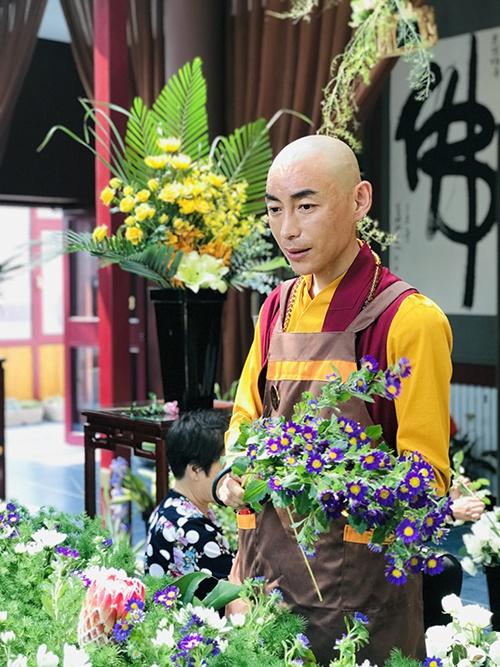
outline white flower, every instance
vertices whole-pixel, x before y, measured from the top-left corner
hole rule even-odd
[[[228,620],[224,617],[221,618],[217,611],[213,609],[205,607],[198,606],[191,609],[190,608],[190,612],[201,619],[205,623],[210,627],[219,631],[221,631],[225,629]]]
[[[7,664],[7,667],[28,667],[28,664],[27,657],[23,655],[19,654],[14,660],[9,660]]]
[[[17,543],[14,547],[14,552],[18,554],[25,553],[27,550],[27,548],[26,544],[22,543]]]
[[[63,667],[91,667],[90,659],[85,650],[79,649],[75,646],[64,643]]]
[[[443,596],[442,601],[442,607],[444,611],[449,614],[453,614],[457,611],[462,608],[462,603],[459,597],[454,594]]]
[[[200,289],[207,288],[217,290],[222,293],[227,291],[229,285],[221,278],[228,273],[229,269],[224,264],[223,260],[214,257],[208,254],[199,255],[196,251],[191,251],[190,253],[184,254],[179,265],[175,278],[183,282],[186,287],[197,293]]]
[[[5,631],[0,633],[0,642],[6,644],[12,641],[16,638],[16,636],[14,632],[9,630],[10,631]]]
[[[39,646],[36,657],[36,663],[37,667],[56,667],[59,663],[59,658],[53,653],[47,650],[47,645],[43,644]]]
[[[151,640],[153,645],[158,646],[165,646],[168,648],[172,648],[175,646],[174,633],[174,626],[170,625],[169,629],[162,629],[157,630],[156,637]]]
[[[476,663],[483,664],[483,660],[485,659],[486,655],[485,651],[481,648],[477,646],[471,645],[467,645],[467,657],[472,663]]]
[[[368,659],[366,659],[361,663],[360,667],[377,667],[377,665],[372,665]]]
[[[233,626],[240,627],[244,625],[245,623],[246,618],[244,614],[240,613],[230,614],[229,618]]]
[[[444,626],[433,626],[427,629],[425,636],[426,649],[427,655],[441,658],[445,658],[448,648],[454,643],[454,631],[452,625],[450,624]]]
[[[457,667],[473,667],[471,661],[467,659],[462,659],[457,663]]]
[[[47,547],[52,548],[63,542],[66,539],[67,535],[63,533],[60,533],[56,530],[51,530],[42,528],[32,534],[32,540],[37,544],[41,545],[42,548]]]
[[[490,624],[492,612],[478,605],[466,605],[458,610],[453,614],[454,618],[458,623],[461,626],[471,625],[478,628],[485,628]]]
[[[468,557],[463,558],[461,562],[462,567],[465,572],[472,576],[476,576],[477,571],[476,567],[471,557],[466,556]]]
[[[221,653],[224,653],[226,650],[228,645],[228,641],[224,639],[220,639],[218,642],[219,649]]]
[[[0,611],[0,622],[5,622],[7,618],[7,611]]]
[[[495,665],[500,665],[500,639],[498,639],[492,643],[489,648],[489,657]]]

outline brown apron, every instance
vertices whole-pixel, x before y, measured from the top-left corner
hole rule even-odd
[[[330,531],[321,536],[317,545],[317,553],[310,563],[323,597],[323,603],[318,599],[289,524],[286,512],[267,503],[257,517],[256,530],[239,530],[239,550],[233,566],[232,579],[241,581],[246,577],[264,576],[272,587],[279,587],[292,610],[308,620],[307,634],[319,663],[327,665],[334,656],[334,641],[345,632],[344,616],[359,610],[369,618],[370,644],[358,654],[360,660],[367,658],[381,666],[394,646],[400,648],[405,655],[421,659],[425,658],[421,575],[411,575],[405,587],[388,583],[384,576],[385,562],[383,555],[371,552],[366,545],[367,537],[345,528],[346,519],[333,520]],[[368,327],[409,286],[401,281],[388,287],[357,316],[345,332],[287,333],[282,331],[285,309],[291,286],[282,289],[280,314],[270,342],[269,361],[306,361],[339,360],[344,368],[356,367],[355,341],[356,334]],[[316,396],[324,382],[324,374],[321,378],[273,380],[267,379],[264,400],[264,415],[285,415],[288,419],[303,390],[311,390]],[[342,406],[342,413],[366,426],[372,423],[364,401],[352,400]],[[271,403],[271,389],[274,396]]]

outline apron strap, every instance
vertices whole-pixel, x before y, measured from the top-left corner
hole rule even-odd
[[[364,330],[376,320],[396,299],[406,292],[410,291],[414,292],[418,291],[409,284],[400,280],[389,286],[377,295],[365,309],[360,312],[347,328],[346,331],[357,333]]]

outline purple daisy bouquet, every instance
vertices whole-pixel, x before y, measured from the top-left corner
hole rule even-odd
[[[233,464],[233,472],[245,478],[245,502],[256,512],[262,509],[262,503],[269,500],[276,508],[285,508],[311,577],[315,583],[308,559],[313,558],[319,536],[329,530],[331,521],[345,517],[349,525],[360,534],[370,530],[368,546],[372,551],[383,552],[387,563],[386,576],[391,583],[401,585],[405,583],[410,572],[440,573],[443,566],[442,560],[428,544],[438,544],[446,534],[444,526],[449,510],[449,500],[436,494],[433,467],[417,452],[408,452],[398,455],[383,441],[382,426],[374,425],[364,428],[357,422],[342,415],[341,405],[353,397],[371,403],[377,395],[393,401],[400,393],[402,380],[411,373],[409,361],[405,357],[392,367],[382,371],[374,358],[367,356],[360,361],[360,367],[344,382],[335,368],[318,397],[306,392],[295,408],[292,418],[263,418],[242,426],[235,448],[240,455]],[[331,417],[323,418],[321,410],[328,408]]]

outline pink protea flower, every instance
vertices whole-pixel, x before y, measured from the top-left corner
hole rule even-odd
[[[102,568],[96,575],[88,589],[80,615],[78,629],[78,639],[80,646],[90,643],[105,644],[109,641],[115,623],[123,618],[127,614],[125,606],[129,599],[134,598],[144,601],[145,591],[143,583],[138,579],[128,577],[124,571],[111,568]]]

